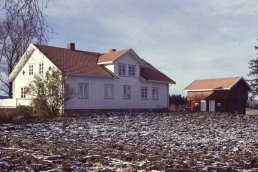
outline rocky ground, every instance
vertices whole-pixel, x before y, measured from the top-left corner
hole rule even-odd
[[[258,115],[239,115],[222,113],[148,113],[121,113],[93,113],[61,120],[42,123],[33,123],[20,125],[8,124],[4,124],[0,125],[0,171],[93,171],[187,171],[245,171],[247,172],[258,171]]]

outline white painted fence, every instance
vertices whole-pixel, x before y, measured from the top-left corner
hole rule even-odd
[[[14,108],[20,105],[23,106],[29,106],[31,101],[31,99],[26,99],[19,98],[15,99],[0,99],[0,108]]]

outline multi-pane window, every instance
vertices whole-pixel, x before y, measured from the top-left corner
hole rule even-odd
[[[29,65],[29,75],[33,75],[33,65]]]
[[[109,99],[113,98],[113,85],[111,84],[105,84],[104,87],[104,98],[108,99],[109,97]]]
[[[124,85],[123,88],[123,98],[126,99],[130,99],[131,97],[131,86],[128,85]]]
[[[155,100],[159,99],[159,88],[157,87],[153,87],[152,90],[152,99]]]
[[[148,99],[148,88],[146,87],[142,87],[141,90],[141,99]]]
[[[118,67],[118,75],[121,76],[125,76],[126,74],[126,65],[124,64],[119,64]]]
[[[79,83],[78,86],[78,97],[81,98],[88,98],[88,84],[84,83]]]
[[[39,74],[42,74],[44,69],[44,65],[45,64],[41,63],[39,65]]]
[[[128,75],[131,76],[136,76],[136,71],[135,73],[136,69],[136,66],[134,65],[129,65],[128,68],[129,72],[128,70]]]
[[[21,98],[26,98],[25,89],[23,86],[21,89]]]

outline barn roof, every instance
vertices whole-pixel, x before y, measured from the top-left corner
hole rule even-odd
[[[206,79],[196,80],[194,81],[185,88],[183,89],[186,91],[203,91],[220,90],[229,90],[241,80],[243,80],[247,86],[250,91],[250,88],[248,84],[246,82],[242,77],[229,77],[227,78],[222,78]]]

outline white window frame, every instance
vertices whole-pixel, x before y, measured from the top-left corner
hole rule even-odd
[[[123,98],[126,99],[131,99],[131,86],[129,85],[124,85],[123,88]]]
[[[40,63],[39,66],[39,74],[43,74],[44,70],[44,63]]]
[[[33,75],[33,65],[31,65],[33,64],[29,65],[29,75]]]
[[[136,75],[136,66],[134,65],[128,65],[128,76],[133,77],[137,76]]]
[[[25,87],[21,87],[21,98],[26,98],[25,89]]]
[[[107,99],[113,99],[113,93],[114,93],[113,89],[113,85],[111,84],[104,84],[104,98]]]
[[[126,76],[126,64],[118,64],[118,75],[121,76]]]
[[[159,100],[159,87],[152,87],[152,99],[155,100]]]
[[[141,99],[143,100],[147,100],[148,98],[148,87],[141,87]]]
[[[89,84],[87,83],[78,83],[78,98],[83,99],[88,99],[89,95]]]

